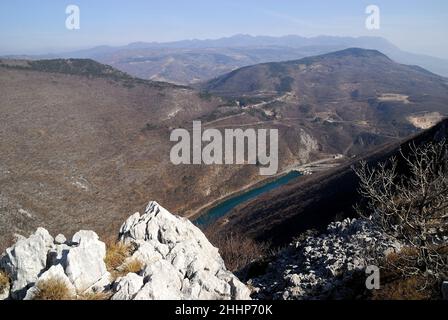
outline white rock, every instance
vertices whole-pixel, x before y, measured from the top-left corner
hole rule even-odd
[[[75,244],[80,244],[83,242],[97,242],[99,239],[98,235],[93,231],[90,231],[82,230],[73,235],[72,239],[72,243]]]
[[[120,234],[125,234],[125,233],[130,231],[138,222],[140,218],[140,213],[136,212],[138,213],[136,213],[129,217],[121,227],[119,231]]]
[[[99,280],[86,290],[84,293],[101,293],[110,290],[112,286],[113,279],[112,275],[108,272],[106,272],[101,278],[100,280]]]
[[[155,241],[144,242],[140,241],[137,245],[138,246],[136,251],[135,251],[130,259],[133,260],[131,259],[137,260],[142,262],[146,265],[149,265],[163,258],[161,254],[157,249],[157,245]]]
[[[112,296],[112,300],[133,300],[135,296],[140,290],[143,286],[143,277],[138,275],[134,273],[130,273],[124,277],[117,279],[116,283],[114,287],[115,294]]]
[[[123,224],[120,230],[120,239],[127,243],[133,243],[137,245],[138,249],[134,256],[139,257],[148,268],[144,272],[145,280],[149,279],[141,291],[137,294],[136,299],[236,299],[249,299],[249,290],[235,276],[226,270],[224,263],[216,248],[210,243],[202,232],[187,219],[175,216],[155,202],[150,202],[144,215],[134,214]]]
[[[180,300],[181,298],[180,292],[181,292],[182,283],[180,279],[180,275],[177,271],[171,264],[164,260],[161,260],[144,269],[143,276],[146,283],[143,288],[139,291],[135,297],[135,300]]]
[[[65,244],[67,240],[65,236],[62,234],[60,234],[56,236],[54,240],[54,243],[60,245]]]
[[[0,260],[0,265],[11,277],[12,282],[11,293],[12,297],[15,299],[23,298],[29,286],[31,286],[37,279],[39,274],[45,270],[47,259],[47,254],[53,245],[53,239],[46,229],[40,228],[28,238],[21,238],[11,247],[7,249],[5,254]]]
[[[107,272],[106,266],[104,260],[106,253],[106,247],[104,243],[98,240],[98,236],[92,231],[82,231],[74,235],[72,242],[80,244],[78,246],[70,249],[67,255],[66,262],[66,273],[71,282],[73,283],[78,293],[81,293],[85,291],[101,279]]]
[[[67,255],[71,247],[65,244],[57,244],[59,245],[55,245],[52,249],[50,249],[47,255],[47,261],[50,265],[54,265],[61,264],[65,267],[66,259]]]
[[[36,282],[36,284],[28,290],[24,299],[25,300],[33,300],[35,296],[38,291],[38,287],[39,283],[43,281],[54,280],[58,280],[65,284],[68,290],[69,296],[75,297],[76,293],[75,288],[68,278],[65,274],[62,266],[60,265],[52,266],[52,267],[41,275]]]
[[[40,229],[28,239],[21,239],[0,259],[5,269],[13,275],[14,287],[18,298],[22,298],[29,287],[33,286],[42,273],[40,280],[51,275],[58,275],[71,283],[72,291],[78,294],[104,292],[112,290],[114,300],[125,299],[149,300],[194,299],[249,299],[250,290],[227,270],[217,248],[210,243],[202,232],[187,219],[175,216],[155,202],[150,202],[144,215],[134,214],[120,227],[119,240],[132,245],[135,250],[125,261],[140,260],[144,267],[140,274],[130,274],[120,279],[112,286],[112,280],[104,262],[106,247],[94,231],[79,231],[68,242],[63,235],[58,235],[54,241],[45,229]],[[28,290],[27,300],[32,298],[36,288]],[[46,272],[46,268],[53,266]]]
[[[280,252],[276,258],[270,264],[266,273],[258,278],[251,279],[251,285],[258,288],[255,292],[255,298],[264,299],[352,299],[355,293],[351,290],[350,283],[357,275],[364,276],[365,266],[371,264],[374,257],[384,252],[389,248],[399,247],[400,245],[392,242],[376,230],[367,221],[347,219],[341,222],[334,222],[329,225],[326,232],[297,240],[286,249]]]

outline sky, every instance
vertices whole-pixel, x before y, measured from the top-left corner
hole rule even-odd
[[[448,0],[345,0],[341,1],[329,0],[150,0],[0,0],[0,54],[27,54],[60,52],[102,45],[124,45],[129,43],[142,41],[149,42],[154,41],[163,42],[188,39],[212,39],[239,34],[280,36],[293,34],[307,37],[322,35],[345,36],[382,36],[404,50],[431,55],[448,59]],[[380,9],[380,30],[366,30],[365,21],[368,15],[365,11],[368,5],[377,5]],[[67,30],[65,22],[67,17],[66,10],[67,5],[77,5],[80,9],[80,30]]]

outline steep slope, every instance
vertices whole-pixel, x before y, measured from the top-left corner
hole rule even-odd
[[[135,79],[118,71],[91,61],[46,61],[29,63],[24,61],[3,61],[0,70],[0,173],[0,242],[3,247],[8,237],[14,233],[27,233],[39,226],[71,233],[82,225],[102,232],[110,228],[117,227],[117,221],[122,220],[125,208],[139,210],[149,196],[170,204],[170,208],[176,210],[187,207],[196,201],[208,201],[199,193],[196,197],[195,192],[203,189],[202,183],[193,183],[194,187],[183,186],[182,180],[192,176],[191,181],[209,176],[214,177],[209,168],[178,168],[171,164],[169,157],[171,144],[169,140],[171,129],[178,126],[191,127],[191,120],[212,112],[221,101],[213,98],[204,99],[196,92],[186,88]]]
[[[393,61],[378,51],[353,48],[324,55],[286,62],[261,64],[240,69],[203,84],[204,91],[239,101],[245,107],[263,112],[278,120],[291,119],[306,119],[323,127],[348,125],[364,131],[355,138],[353,146],[347,146],[355,155],[359,150],[358,145],[373,143],[379,144],[385,142],[385,138],[398,137],[411,133],[414,128],[426,128],[423,124],[427,118],[436,117],[434,123],[448,113],[448,79],[438,76],[418,67],[401,65]],[[329,141],[332,145],[342,144]]]
[[[230,128],[246,127],[247,123],[255,123],[254,127],[279,127],[283,138],[280,142],[280,169],[292,163],[309,161],[319,156],[318,144],[303,128],[286,125],[260,122],[258,117],[245,113],[240,107],[226,104],[222,99],[199,93],[189,88],[134,78],[117,70],[90,60],[45,60],[41,61],[1,60],[0,65],[0,177],[2,187],[0,191],[0,230],[1,246],[5,246],[13,233],[27,233],[39,226],[71,234],[82,225],[94,229],[103,234],[115,227],[129,208],[139,209],[149,197],[168,204],[169,209],[185,216],[190,216],[203,206],[264,179],[256,166],[231,165],[223,166],[190,165],[176,166],[170,162],[170,134],[174,128],[191,129],[193,119],[201,119],[207,127],[226,128],[228,124],[212,122],[237,114],[243,115],[239,121],[232,121]]]
[[[411,143],[417,146],[433,141],[440,141],[448,138],[448,120],[444,120],[436,126],[415,136],[402,141],[388,144],[369,153],[354,159],[342,166],[322,173],[309,176],[303,179],[299,179],[275,191],[253,200],[236,208],[230,215],[216,223],[211,229],[215,232],[225,234],[229,232],[237,232],[256,239],[271,242],[276,245],[284,245],[290,243],[293,238],[310,229],[322,230],[332,221],[345,217],[356,216],[353,207],[360,199],[358,193],[358,179],[351,167],[364,159],[371,165],[387,160],[394,156],[398,156],[401,148],[404,154],[409,153],[409,144]],[[399,164],[398,170],[402,170],[403,164]]]

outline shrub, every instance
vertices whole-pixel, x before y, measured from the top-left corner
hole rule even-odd
[[[34,300],[70,300],[74,298],[70,293],[69,289],[63,281],[59,279],[49,279],[45,280],[38,281],[37,286],[36,284],[37,291],[34,297]]]
[[[432,282],[440,284],[448,275],[448,255],[443,238],[448,235],[448,146],[444,140],[438,143],[431,143],[418,147],[412,144],[407,147],[407,153],[401,151],[400,158],[393,158],[375,168],[371,168],[364,162],[355,171],[360,180],[360,193],[365,200],[365,207],[357,209],[363,217],[369,220],[388,237],[408,247],[401,254],[385,259],[386,267],[400,273],[403,279],[425,279],[423,290],[429,285],[433,286]]]
[[[404,247],[399,252],[391,253],[381,262],[382,274],[382,288],[373,294],[373,299],[402,300],[440,299],[441,295],[439,283],[435,277],[420,273],[419,254],[419,250],[412,247]],[[443,245],[431,248],[434,252],[438,252],[441,255],[448,256],[448,246]],[[403,274],[403,270],[407,270],[409,274]],[[447,277],[441,274],[440,277]]]
[[[241,270],[256,260],[263,258],[268,252],[268,247],[265,243],[260,243],[250,238],[240,235],[242,234],[233,233],[223,236],[214,234],[209,232],[208,237],[211,242],[219,249],[220,254],[223,259],[228,270],[236,272]]]

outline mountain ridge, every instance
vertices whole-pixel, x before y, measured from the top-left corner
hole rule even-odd
[[[448,76],[448,60],[403,51],[384,38],[376,37],[347,37],[321,36],[308,38],[295,35],[290,35],[281,37],[237,35],[232,37],[203,40],[185,40],[162,43],[152,43],[138,42],[123,46],[100,46],[88,49],[53,54],[20,56],[8,55],[9,58],[43,59],[64,58],[91,58],[103,63],[109,64],[117,68],[140,78],[165,81],[180,84],[191,84],[211,79],[238,68],[265,62],[276,62],[301,58],[340,50],[352,47],[359,47],[379,50],[398,62],[407,64],[418,65],[438,74]]]

